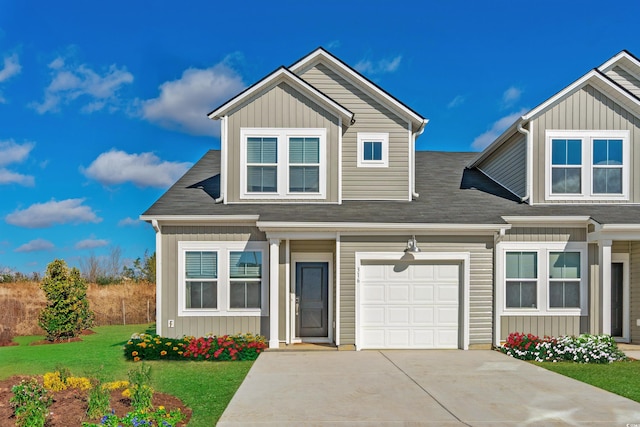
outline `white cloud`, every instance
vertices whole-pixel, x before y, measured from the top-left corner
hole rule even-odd
[[[48,65],[51,70],[52,81],[45,90],[44,99],[41,103],[34,102],[30,105],[40,114],[59,110],[60,104],[67,104],[79,98],[83,99],[82,111],[88,113],[101,110],[108,106],[110,110],[118,109],[118,91],[123,85],[133,83],[133,75],[127,71],[125,67],[119,68],[114,64],[110,65],[107,70],[101,74],[85,65],[73,66],[66,64],[64,58],[58,57]]]
[[[163,161],[151,152],[136,154],[131,154],[115,149],[99,155],[86,169],[81,168],[81,172],[89,178],[94,179],[104,185],[113,185],[131,182],[139,187],[152,187],[163,188],[171,185],[188,170],[192,163],[184,163]]]
[[[54,244],[49,241],[42,239],[36,239],[22,245],[15,249],[15,252],[29,252],[44,251],[48,251],[54,248]]]
[[[129,226],[138,226],[143,224],[143,221],[136,219],[128,217],[123,219],[118,222],[118,226],[122,227]]]
[[[45,228],[57,224],[64,224],[71,223],[75,224],[84,223],[97,223],[102,221],[89,206],[83,205],[84,199],[67,199],[58,202],[54,200],[47,202],[34,204],[27,208],[22,210],[17,210],[5,217],[5,221],[9,224],[27,228]]]
[[[23,174],[12,171],[4,167],[10,164],[23,162],[29,155],[35,144],[31,143],[18,144],[11,140],[0,141],[0,185],[14,183],[25,186],[35,186],[35,180],[33,176]]]
[[[336,49],[340,47],[341,45],[341,41],[336,39],[329,42],[325,46],[327,50]]]
[[[527,109],[521,109],[521,110],[501,118],[493,124],[489,130],[475,138],[471,145],[474,150],[482,150],[488,146],[521,116],[526,113]]]
[[[376,61],[372,61],[368,59],[364,59],[360,61],[356,64],[354,68],[361,73],[366,74],[373,75],[391,73],[396,71],[399,67],[400,63],[402,59],[402,55],[399,55],[391,59],[387,58]]]
[[[219,126],[207,118],[206,114],[244,89],[245,85],[242,79],[227,63],[229,58],[212,67],[205,69],[190,68],[184,71],[180,79],[165,82],[160,87],[159,97],[141,101],[141,114],[144,119],[170,129],[174,129],[195,135],[204,135],[215,136],[219,135]]]
[[[458,95],[450,101],[447,105],[447,108],[450,109],[458,106],[463,104],[464,103],[466,99],[465,97],[461,95]]]
[[[503,94],[503,95],[502,99],[504,104],[508,107],[512,105],[520,99],[522,92],[522,90],[516,87],[512,86],[511,85]]]
[[[110,243],[108,242],[110,241],[102,239],[88,238],[90,239],[85,239],[78,242],[74,245],[75,249],[92,249],[106,246]]]
[[[14,53],[12,56],[4,56],[3,67],[0,71],[0,83],[4,82],[10,78],[20,73],[22,68],[19,62],[18,55]],[[6,103],[6,101],[0,91],[0,103]]]

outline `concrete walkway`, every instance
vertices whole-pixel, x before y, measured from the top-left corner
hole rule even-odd
[[[437,351],[413,351],[314,352],[266,352],[259,357],[217,424],[222,427],[239,426],[398,426],[403,425],[444,426],[623,426],[640,422],[640,404],[624,398],[493,351]]]

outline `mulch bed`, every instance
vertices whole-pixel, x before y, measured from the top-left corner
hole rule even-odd
[[[49,408],[50,414],[45,425],[47,427],[68,427],[79,426],[84,422],[90,422],[99,423],[100,419],[90,420],[86,417],[88,392],[75,389],[68,389],[63,391],[51,393],[55,401]],[[0,427],[15,427],[15,420],[12,409],[9,404],[9,400],[13,395],[10,389],[22,380],[30,378],[25,376],[14,376],[0,382]],[[153,396],[153,403],[154,407],[164,406],[168,411],[179,408],[186,417],[185,421],[177,425],[182,427],[186,426],[193,412],[183,404],[181,400],[171,395],[155,392]],[[122,397],[121,391],[116,390],[111,393],[111,407],[120,418],[133,410],[130,404],[130,400]]]

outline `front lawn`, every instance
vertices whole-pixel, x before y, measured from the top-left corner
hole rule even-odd
[[[630,361],[621,361],[608,364],[581,364],[569,362],[560,362],[556,363],[542,362],[531,362],[541,367],[549,370],[575,379],[628,398],[635,401],[640,402],[640,389],[637,384],[640,384],[640,361],[632,360]]]
[[[20,346],[0,347],[0,379],[5,379],[13,375],[39,375],[54,371],[60,367],[68,368],[74,375],[92,377],[99,375],[107,381],[127,379],[127,372],[137,364],[126,361],[123,355],[123,346],[134,332],[152,332],[153,325],[127,325],[125,326],[107,326],[94,328],[95,334],[82,336],[82,341],[60,344],[29,346],[31,342],[43,339],[43,336],[31,337],[15,337]],[[247,374],[253,362],[249,361],[219,362],[192,362],[150,361],[145,363],[152,367],[152,385],[154,389],[180,398],[193,412],[189,426],[210,426],[215,424]]]

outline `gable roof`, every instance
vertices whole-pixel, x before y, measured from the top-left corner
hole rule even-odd
[[[348,126],[353,123],[354,117],[354,113],[338,103],[299,77],[283,66],[282,66],[212,111],[208,115],[209,119],[217,120],[239,106],[247,102],[252,96],[269,87],[285,82],[301,91],[301,92],[338,117],[341,117],[344,125]]]
[[[398,115],[406,117],[411,121],[414,132],[420,132],[428,122],[428,120],[363,75],[353,68],[323,48],[319,47],[313,51],[292,64],[289,68],[293,73],[297,73],[306,68],[320,62],[329,66],[332,70],[337,72],[352,83],[366,92]]]
[[[588,85],[593,86],[607,95],[617,102],[628,108],[631,113],[640,118],[640,98],[635,95],[606,75],[604,71],[613,68],[619,61],[623,60],[634,61],[640,68],[640,61],[627,51],[622,51],[599,67],[593,69],[578,79],[519,118],[495,140],[480,153],[477,158],[470,163],[467,167],[475,167],[481,163],[514,134],[518,132],[518,128],[543,113],[566,97]]]

